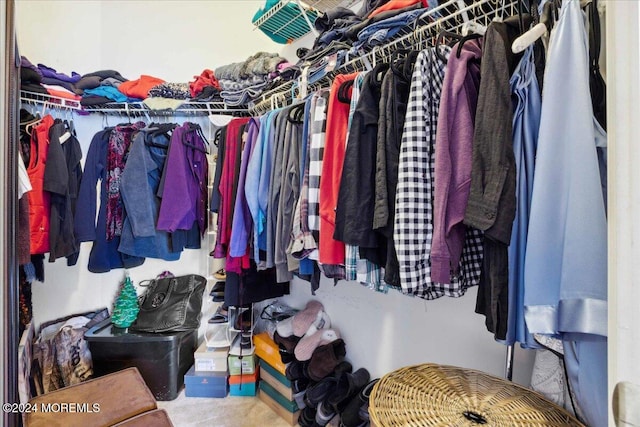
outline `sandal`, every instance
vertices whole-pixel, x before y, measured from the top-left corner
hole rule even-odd
[[[226,280],[226,272],[224,268],[221,268],[213,274],[213,277],[218,280]]]
[[[208,323],[216,324],[220,324],[227,323],[228,321],[228,310],[221,305],[217,309],[213,316],[208,320]]]

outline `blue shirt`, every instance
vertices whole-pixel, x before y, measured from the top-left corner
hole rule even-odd
[[[513,126],[514,151],[516,170],[516,213],[512,229],[511,240],[508,251],[509,267],[509,317],[506,344],[512,344],[517,341],[525,348],[539,348],[532,335],[527,332],[524,317],[524,275],[525,259],[531,200],[533,189],[535,159],[540,121],[541,101],[540,92],[535,72],[535,64],[533,58],[533,45],[525,51],[510,80],[511,90],[516,99]]]

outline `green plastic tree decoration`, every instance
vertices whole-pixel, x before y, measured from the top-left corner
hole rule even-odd
[[[112,323],[117,327],[122,328],[128,328],[136,319],[139,311],[138,298],[136,290],[130,277],[127,271],[125,279],[122,285],[115,302],[111,319]]]

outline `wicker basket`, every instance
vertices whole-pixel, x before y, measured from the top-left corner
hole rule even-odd
[[[480,425],[512,427],[525,426],[553,426],[562,427],[583,425],[566,411],[537,393],[508,381],[481,372],[457,367],[433,364],[423,364],[399,369],[384,376],[374,387],[370,397],[369,410],[372,426],[380,427],[403,426],[476,426]]]

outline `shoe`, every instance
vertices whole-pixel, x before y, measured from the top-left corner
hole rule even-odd
[[[370,381],[370,373],[363,367],[352,373],[345,372],[338,377],[337,383],[335,391],[327,400],[327,402],[336,413],[341,413],[354,396],[361,391],[364,386]]]
[[[379,378],[373,380],[366,384],[360,392],[354,397],[351,400],[340,414],[341,418],[341,426],[348,427],[356,427],[362,424],[363,420],[361,416],[361,411],[365,405],[368,405],[371,392],[374,386],[379,380]]]
[[[233,322],[233,328],[240,331],[250,331],[252,328],[252,320],[253,322],[252,309],[248,308],[237,307],[236,310],[236,314],[235,318]]]
[[[346,355],[346,347],[344,342],[342,339],[338,339],[328,344],[317,347],[314,351],[309,361],[308,370],[308,375],[311,380],[319,381],[326,377],[331,375]]]
[[[220,295],[224,296],[226,281],[219,281],[214,284],[210,292],[211,297],[212,296],[220,296]]]
[[[334,418],[336,414],[331,407],[323,401],[318,404],[315,421],[318,426],[325,426]]]
[[[222,305],[217,308],[217,309],[213,316],[208,320],[208,323],[215,324],[219,324],[228,323],[228,310]]]
[[[309,385],[309,380],[305,378],[298,378],[300,379],[292,380],[291,383],[291,388],[294,393],[295,394],[305,392],[307,388]]]
[[[324,400],[334,392],[337,381],[332,377],[327,377],[313,385],[308,387],[305,396],[305,401],[306,405],[315,408]]]
[[[225,286],[226,282],[224,281],[219,281],[221,282],[216,282],[216,283],[212,288],[209,294],[212,298],[213,302],[224,302],[225,290]]]
[[[298,422],[300,426],[305,427],[311,427],[315,420],[316,410],[314,407],[310,407],[308,406],[303,409],[302,410],[299,416]]]
[[[224,268],[221,268],[213,274],[213,277],[216,279],[221,281],[226,280],[226,272]]]
[[[285,376],[291,381],[305,378],[304,371],[304,363],[297,361],[293,361],[286,366],[285,372]]]

